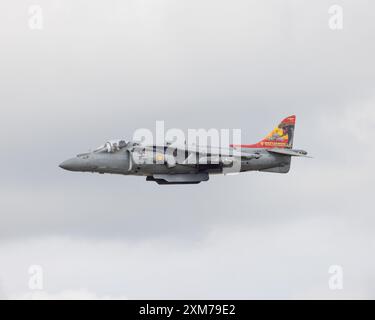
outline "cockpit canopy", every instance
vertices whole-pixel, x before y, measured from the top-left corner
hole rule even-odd
[[[124,140],[110,140],[103,145],[94,150],[95,153],[104,152],[113,153],[120,150],[128,145],[128,144],[129,143]]]

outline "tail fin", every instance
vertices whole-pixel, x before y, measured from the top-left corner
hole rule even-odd
[[[293,144],[294,131],[296,119],[296,115],[292,115],[287,117],[276,127],[262,140],[256,144],[235,146],[235,147],[248,148],[288,148],[288,149],[292,148]]]
[[[276,127],[262,140],[257,144],[260,144],[260,147],[265,147],[292,148],[293,144],[294,132],[296,117],[297,116],[293,115],[286,118]]]

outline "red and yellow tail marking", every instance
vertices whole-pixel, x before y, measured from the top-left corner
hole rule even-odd
[[[235,145],[231,144],[230,147],[241,148],[287,148],[291,146],[288,143],[289,139],[287,127],[292,126],[294,127],[296,119],[295,114],[286,118],[276,127],[261,141],[255,144],[247,144]]]

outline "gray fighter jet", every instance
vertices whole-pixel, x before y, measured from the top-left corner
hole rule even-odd
[[[129,175],[145,176],[147,181],[154,181],[160,184],[195,184],[208,180],[210,174],[223,174],[236,172],[255,171],[282,173],[289,172],[292,157],[307,157],[307,151],[293,149],[293,140],[296,117],[293,115],[286,118],[262,140],[255,144],[231,144],[226,148],[217,148],[206,146],[193,145],[172,146],[168,144],[160,145],[145,145],[139,142],[120,140],[108,141],[102,146],[92,152],[80,154],[74,158],[67,160],[60,164],[61,168],[71,171],[106,173]]]

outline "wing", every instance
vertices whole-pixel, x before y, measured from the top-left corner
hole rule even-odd
[[[168,167],[173,167],[177,164],[187,165],[206,164],[222,166],[231,166],[236,161],[255,159],[261,158],[261,155],[257,153],[245,153],[232,148],[226,148],[198,146],[194,145],[174,146],[169,146],[173,152],[172,154],[165,153],[167,146],[143,146],[139,145],[137,146],[133,146],[132,151],[137,151],[141,153],[150,152],[162,155]]]

